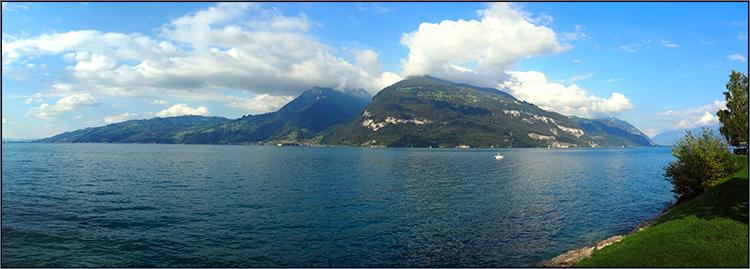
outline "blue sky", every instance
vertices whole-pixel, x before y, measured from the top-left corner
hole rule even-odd
[[[316,86],[346,89],[365,89],[370,95],[410,75],[427,75],[482,86],[495,87],[541,107],[561,114],[595,118],[614,116],[627,121],[651,136],[672,130],[717,125],[716,111],[725,106],[723,92],[732,69],[748,74],[748,2],[696,3],[571,3],[542,2],[506,3],[372,3],[290,3],[108,3],[2,2],[2,138],[45,138],[63,132],[129,120],[192,114],[232,118],[274,111],[306,90]]]

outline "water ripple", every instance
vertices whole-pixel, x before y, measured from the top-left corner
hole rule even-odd
[[[585,150],[507,149],[501,162],[491,158],[496,150],[254,147],[228,146],[74,144],[9,144],[3,146],[2,201],[2,266],[57,267],[506,267],[532,266],[565,251],[617,234],[658,213],[672,200],[669,183],[660,178],[661,167],[671,159],[668,149],[593,149]]]

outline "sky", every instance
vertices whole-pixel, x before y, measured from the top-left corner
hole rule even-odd
[[[284,2],[280,3],[112,2],[2,2],[2,139],[32,139],[49,137],[63,132],[131,120],[186,115],[222,116],[230,119],[275,111],[311,87],[328,87],[343,91],[363,89],[370,95],[411,75],[426,75],[478,86],[497,88],[549,111],[589,118],[615,117],[629,122],[651,137],[668,131],[718,125],[717,111],[725,107],[724,92],[732,70],[748,74],[748,2],[617,3],[609,2],[581,3],[551,2],[498,3],[461,2],[441,3],[395,2]]]

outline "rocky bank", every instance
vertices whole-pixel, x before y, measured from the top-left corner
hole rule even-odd
[[[623,239],[626,235],[618,235],[599,242],[596,245],[579,249],[573,250],[549,260],[545,260],[538,263],[536,267],[570,267],[576,262],[583,259],[583,258],[590,257],[593,252]],[[634,234],[644,229],[658,220],[672,210],[670,208],[659,215],[643,222],[637,225],[628,235]]]

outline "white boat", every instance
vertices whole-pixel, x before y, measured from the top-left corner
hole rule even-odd
[[[495,159],[499,160],[503,159],[503,155],[502,154],[498,152],[497,155],[494,156]]]

